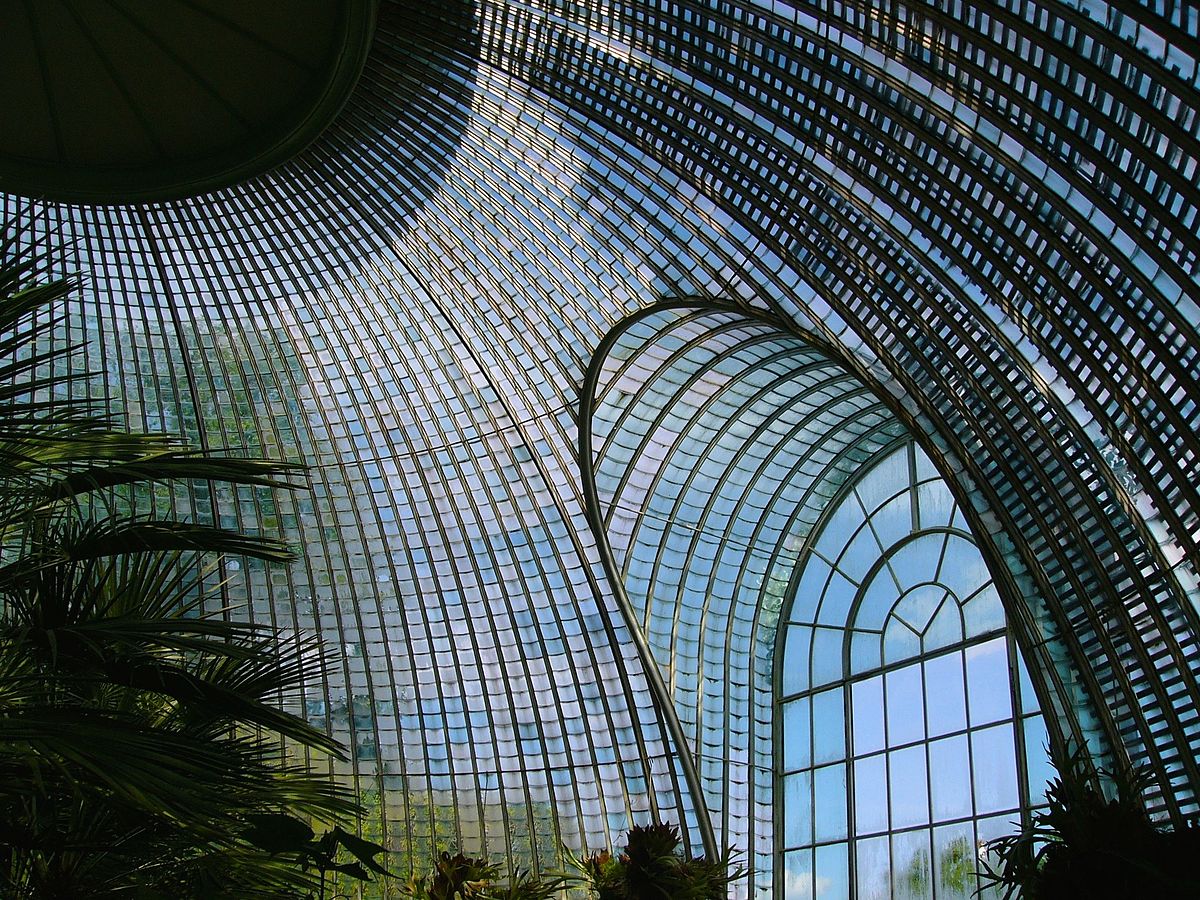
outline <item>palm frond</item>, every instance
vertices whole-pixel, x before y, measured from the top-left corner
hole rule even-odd
[[[45,333],[54,326],[49,318],[35,319],[35,314],[48,309],[54,309],[79,288],[78,280],[73,279],[57,279],[46,281],[31,280],[36,273],[36,261],[17,262],[3,261],[0,265],[0,334],[34,334]],[[28,346],[28,338],[23,346]]]
[[[345,759],[343,749],[323,731],[281,708],[327,661],[308,638],[284,636],[252,623],[232,621],[211,602],[222,586],[212,570],[213,557],[230,554],[276,563],[290,558],[283,541],[147,513],[141,501],[155,485],[206,483],[289,490],[303,486],[304,466],[195,451],[168,435],[130,433],[97,402],[62,398],[88,374],[68,370],[79,347],[62,344],[63,302],[77,285],[70,278],[36,283],[49,270],[48,258],[20,252],[24,237],[0,235],[0,894],[80,896],[97,890],[141,896],[296,896],[320,884],[300,856],[279,859],[244,838],[253,815],[274,814],[333,822],[360,811],[348,789],[287,759],[283,744]]]
[[[70,563],[137,553],[184,552],[239,555],[274,562],[283,562],[292,558],[287,545],[277,539],[247,535],[238,531],[194,523],[161,519],[113,516],[95,521],[58,523],[58,528],[42,523],[41,533],[20,542],[25,552],[17,558],[0,566],[0,591],[14,591],[44,571]]]
[[[299,474],[307,470],[304,466],[251,458],[217,457],[194,450],[172,449],[143,454],[132,460],[106,466],[94,466],[71,473],[47,486],[48,499],[61,499],[88,492],[111,489],[119,486],[167,481],[218,481],[223,483],[276,488],[294,489],[303,486],[297,482],[285,480],[280,476]]]

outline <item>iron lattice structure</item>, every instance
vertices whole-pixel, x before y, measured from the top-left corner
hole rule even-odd
[[[550,862],[560,843],[597,846],[641,815],[682,821],[693,845],[734,842],[746,848],[764,890],[771,884],[770,780],[753,774],[751,685],[774,665],[759,629],[779,610],[781,582],[800,536],[858,464],[905,432],[914,436],[952,489],[986,558],[1055,737],[1151,765],[1160,780],[1155,805],[1176,819],[1197,811],[1200,690],[1197,659],[1198,427],[1198,17],[1188,4],[1076,2],[559,2],[383,2],[367,70],[338,121],[300,156],[257,179],[192,199],[147,204],[73,205],[6,196],[2,214],[29,242],[57,246],[56,267],[85,277],[66,331],[88,342],[98,384],[135,424],[185,433],[194,443],[299,459],[314,466],[311,495],[160,496],[201,518],[284,532],[302,553],[291,569],[228,572],[255,617],[292,630],[316,630],[340,658],[311,687],[305,709],[355,748],[343,772],[376,793],[389,841],[421,847],[440,832],[456,843]],[[649,436],[662,421],[621,411],[670,371],[748,380],[737,433],[677,414],[718,506],[648,508],[669,458]],[[672,562],[694,591],[638,608],[645,579],[626,552],[653,513],[727,548],[745,543],[748,579],[721,609],[688,605],[726,570]]]

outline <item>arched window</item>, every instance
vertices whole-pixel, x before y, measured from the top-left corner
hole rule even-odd
[[[1040,801],[1048,773],[1045,726],[985,563],[948,488],[920,449],[911,441],[870,466],[835,498],[813,535],[797,569],[780,643],[776,704],[779,894],[786,898],[970,898],[976,889],[976,859],[982,842],[1012,831],[1033,797]]]

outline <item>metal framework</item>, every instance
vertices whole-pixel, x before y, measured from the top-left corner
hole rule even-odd
[[[783,895],[966,898],[978,893],[973,862],[987,840],[1012,832],[1013,823],[1040,802],[1050,765],[1044,752],[1050,738],[1027,672],[1006,627],[1003,605],[963,514],[927,457],[909,440],[878,455],[837,492],[810,533],[792,579],[776,637],[775,713],[777,890]]]
[[[772,723],[738,718],[774,663],[751,655],[751,631],[773,615],[803,536],[839,483],[901,432],[916,437],[967,513],[1052,727],[1097,749],[1151,764],[1159,779],[1156,807],[1176,818],[1196,812],[1200,777],[1198,329],[1200,18],[1189,4],[1035,0],[905,2],[713,0],[390,2],[380,3],[377,36],[360,83],[333,127],[300,155],[264,176],[202,196],[159,203],[89,206],[4,196],[2,216],[33,243],[61,247],[57,265],[86,279],[65,331],[91,343],[91,364],[132,422],[185,433],[196,443],[301,459],[315,466],[311,495],[162,496],[195,515],[285,533],[302,554],[290,569],[228,572],[253,615],[293,630],[316,630],[340,655],[305,700],[307,712],[355,747],[344,774],[372,793],[387,840],[423,853],[431,837],[550,864],[561,844],[597,846],[650,813],[685,823],[694,842],[744,839],[757,872],[770,872],[772,846],[759,840],[771,811],[756,804]],[[623,473],[660,471],[668,413],[619,405],[687,395],[663,386],[666,371],[688,371],[689,391],[711,391],[704,448],[676,481],[631,482]],[[717,584],[727,575],[692,518],[750,529],[723,542],[766,587],[692,606],[645,592],[644,567]],[[720,309],[653,312],[596,352],[618,325],[664,296],[725,297]],[[636,517],[621,512],[643,496],[673,499]],[[719,394],[702,373],[717,372],[744,393]],[[747,549],[760,540],[779,550],[761,559]],[[695,352],[715,360],[678,368]]]

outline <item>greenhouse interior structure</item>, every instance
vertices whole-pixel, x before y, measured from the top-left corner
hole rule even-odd
[[[1200,308],[1200,11],[1172,0],[301,0],[292,2],[10,3],[0,12],[0,191],[5,231],[81,284],[64,311],[63,338],[86,348],[73,363],[133,428],[181,435],[193,446],[307,464],[309,490],[191,489],[165,499],[194,520],[282,536],[296,552],[290,565],[227,561],[228,591],[249,617],[291,635],[315,634],[327,652],[295,709],[348,747],[346,759],[323,763],[366,799],[372,832],[398,856],[423,857],[442,845],[545,871],[648,820],[676,823],[693,853],[735,847],[745,871],[739,897],[972,897],[942,876],[948,860],[1009,832],[1044,799],[1050,748],[1080,748],[1100,764],[1144,766],[1153,776],[1146,803],[1166,823],[1200,812]]]

